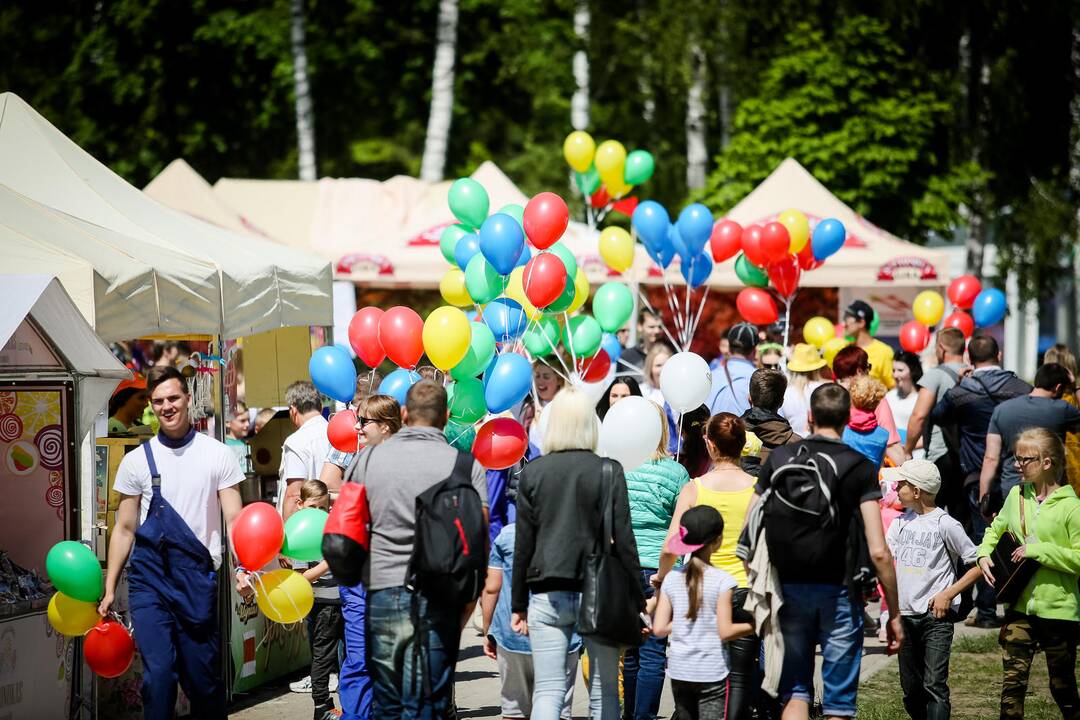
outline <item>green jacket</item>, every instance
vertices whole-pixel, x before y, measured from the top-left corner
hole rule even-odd
[[[687,470],[680,464],[668,457],[657,461],[649,461],[625,474],[629,500],[632,530],[636,540],[641,568],[658,569],[659,558],[681,489],[689,480]]]
[[[1039,569],[1012,607],[1016,611],[1047,619],[1080,620],[1080,595],[1077,583],[1080,572],[1080,500],[1070,486],[1061,487],[1049,495],[1040,506],[1035,499],[1034,485],[1024,483],[1011,490],[1001,510],[986,533],[978,550],[978,557],[989,557],[1003,533],[1010,531],[1019,539],[1024,539],[1020,521],[1019,492],[1024,492],[1026,524],[1029,533],[1035,535],[1037,542],[1027,543],[1027,556],[1040,564]]]

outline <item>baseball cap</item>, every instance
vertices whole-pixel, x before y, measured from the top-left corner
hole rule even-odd
[[[688,509],[682,516],[677,534],[669,539],[666,544],[666,550],[677,555],[682,555],[694,552],[702,547],[711,543],[722,534],[724,525],[722,517],[715,508],[705,505],[701,505]]]
[[[758,331],[756,326],[748,322],[740,322],[729,329],[726,336],[730,344],[749,350],[755,348],[758,342]]]
[[[895,468],[887,468],[882,471],[884,479],[890,483],[902,480],[913,486],[930,494],[937,495],[941,486],[941,478],[939,469],[933,462],[923,459],[912,459]]]
[[[874,320],[875,312],[869,304],[861,300],[855,300],[845,309],[845,317],[851,316],[858,320],[866,322],[868,326]]]

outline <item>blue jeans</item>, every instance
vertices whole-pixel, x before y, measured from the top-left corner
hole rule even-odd
[[[862,608],[853,608],[844,585],[782,583],[784,603],[779,614],[779,623],[784,643],[784,657],[779,689],[781,703],[795,699],[810,703],[813,693],[813,681],[816,645],[822,648],[823,709],[825,716],[854,716],[863,642],[863,623]]]
[[[910,717],[919,720],[948,720],[951,712],[950,697],[948,685],[949,663],[954,633],[952,618],[936,619],[929,613],[902,617],[905,637],[899,651],[899,672],[905,707]]]
[[[366,594],[362,585],[352,586],[339,586],[342,603],[342,613],[344,621],[345,656],[340,665],[339,686],[339,696],[343,720],[368,720],[371,714],[373,689],[366,656],[367,651],[365,638]]]
[[[624,654],[623,675],[623,716],[624,720],[656,720],[665,679],[667,639],[649,635],[640,648],[627,648]],[[649,578],[658,571],[644,567],[641,571],[641,583],[647,599],[654,595],[654,589],[649,583]]]
[[[580,592],[554,591],[531,595],[528,611],[528,622],[533,661],[534,685],[532,720],[559,720],[566,692],[566,658],[580,603]],[[590,717],[596,720],[619,720],[618,674],[619,647],[600,643],[589,636],[583,636],[585,648],[589,656],[590,686]]]
[[[441,606],[400,586],[368,592],[366,626],[368,645],[368,668],[374,687],[372,716],[385,720],[407,719],[434,720],[446,717],[452,709],[450,705],[460,638],[462,608]],[[419,637],[412,618],[414,602],[418,603],[417,610],[423,630]],[[416,642],[420,642],[420,667],[415,662]]]
[[[976,582],[974,602],[977,619],[997,621],[997,606],[995,590],[981,578]],[[970,509],[971,530],[970,538],[977,547],[981,542],[988,525],[979,508],[979,483],[975,482],[968,485],[965,489]]]

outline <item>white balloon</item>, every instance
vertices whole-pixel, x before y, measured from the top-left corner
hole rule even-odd
[[[666,401],[676,413],[684,413],[695,409],[705,403],[711,393],[712,385],[712,375],[708,365],[699,355],[691,352],[680,352],[669,358],[661,370],[660,387]]]
[[[661,418],[656,404],[643,397],[631,396],[622,399],[610,408],[602,422],[599,441],[599,450],[600,454],[618,461],[628,471],[638,467],[650,459],[655,452],[661,440],[662,434]]]

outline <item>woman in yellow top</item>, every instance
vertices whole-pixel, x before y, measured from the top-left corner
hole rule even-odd
[[[1067,481],[1080,495],[1080,434],[1070,432],[1065,436]],[[1043,363],[1058,363],[1068,370],[1075,384],[1077,375],[1077,362],[1075,356],[1067,346],[1057,343],[1047,350],[1044,356]],[[1066,392],[1062,399],[1075,407],[1080,408],[1076,391]]]
[[[739,584],[732,597],[732,617],[734,622],[749,621],[749,615],[742,610],[747,591],[747,578],[744,564],[735,554],[737,540],[743,528],[754,489],[755,479],[740,468],[740,456],[746,440],[745,427],[741,419],[730,413],[723,412],[711,417],[705,427],[705,440],[713,465],[707,473],[684,486],[679,496],[669,530],[669,538],[679,532],[682,514],[691,507],[704,504],[715,508],[722,516],[724,523],[721,546],[710,558],[710,564],[730,574]],[[730,666],[727,720],[745,720],[750,718],[760,681],[758,674],[760,640],[755,634],[727,642]],[[652,581],[657,589],[679,558],[665,551],[660,558],[659,569]]]

